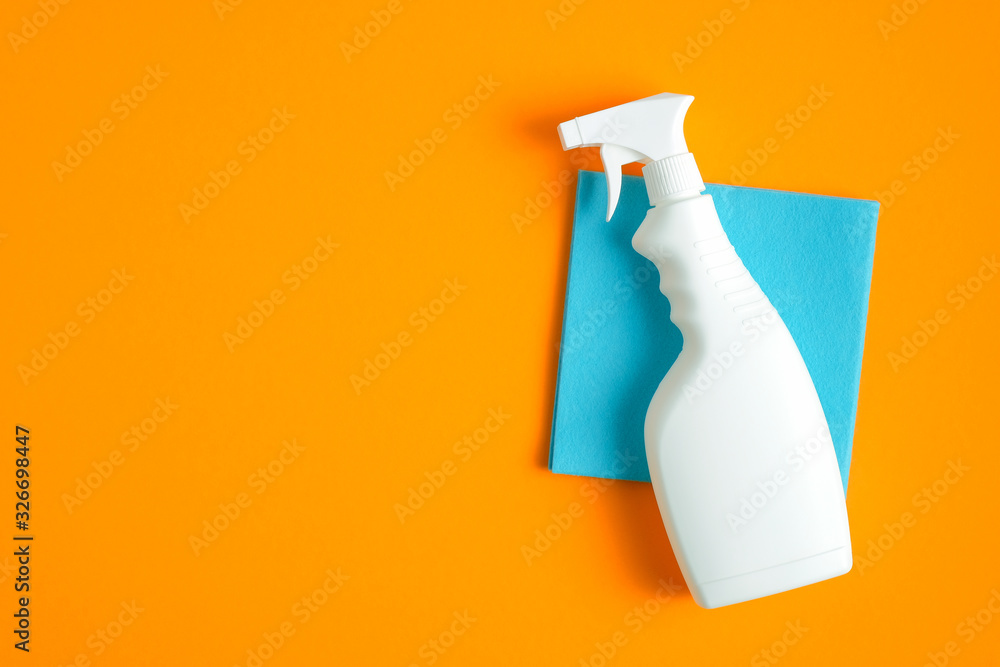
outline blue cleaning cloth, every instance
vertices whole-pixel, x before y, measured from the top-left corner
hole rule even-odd
[[[669,321],[670,305],[659,289],[659,276],[654,266],[631,248],[631,238],[650,207],[642,178],[625,175],[620,200],[612,221],[606,223],[607,189],[603,172],[579,171],[549,462],[552,472],[605,478],[650,481],[642,434],[645,415],[653,393],[682,349],[681,332]],[[723,227],[741,259],[782,316],[803,357],[815,385],[828,422],[846,491],[853,439],[879,206],[877,202],[761,189],[709,184]]]

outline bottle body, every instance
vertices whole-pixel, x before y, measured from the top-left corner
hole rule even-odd
[[[646,452],[655,494],[672,545],[690,590],[700,606],[712,608],[768,595],[847,573],[853,563],[842,480],[822,407],[802,358],[784,323],[738,257],[721,227],[711,195],[689,195],[662,202],[651,208],[632,241],[636,250],[655,263],[661,275],[661,289],[671,303],[671,319],[683,333],[682,351],[653,396],[645,421]]]

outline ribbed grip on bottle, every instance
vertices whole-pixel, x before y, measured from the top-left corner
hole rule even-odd
[[[689,190],[699,192],[706,189],[692,153],[684,153],[655,161],[643,167],[643,172],[650,203],[654,205],[672,195]]]

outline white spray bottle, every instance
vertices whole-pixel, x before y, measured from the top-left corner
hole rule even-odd
[[[681,353],[652,397],[645,421],[645,446],[654,493],[679,566],[697,604],[709,609],[769,595],[844,574],[852,568],[852,554],[844,490],[823,409],[804,362],[786,326],[740,260],[722,228],[711,196],[700,192],[706,188],[683,136],[683,119],[694,97],[665,93],[580,117],[558,125],[563,150],[584,146],[599,146],[608,182],[608,221],[617,207],[624,163],[641,162],[651,206],[632,241],[634,249],[654,263],[660,274],[660,288],[670,301],[671,318],[684,336]]]

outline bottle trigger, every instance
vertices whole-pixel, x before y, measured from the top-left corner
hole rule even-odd
[[[643,154],[633,149],[615,144],[606,143],[601,145],[600,152],[606,175],[608,190],[608,205],[606,221],[610,221],[617,206],[620,195],[622,179],[622,167],[626,164],[639,161],[648,162],[648,158]]]

